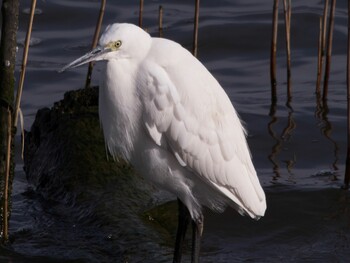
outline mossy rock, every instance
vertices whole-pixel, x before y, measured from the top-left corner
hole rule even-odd
[[[85,90],[71,91],[66,93],[63,100],[56,103],[52,109],[45,108],[38,111],[30,132],[26,132],[25,139],[25,152],[24,157],[25,169],[28,179],[45,198],[60,201],[65,194],[71,192],[77,192],[80,188],[89,186],[95,189],[102,186],[111,179],[127,180],[132,179],[142,180],[142,178],[136,175],[129,164],[122,159],[115,161],[108,157],[105,149],[103,137],[98,118],[98,88],[83,89]],[[148,194],[146,189],[143,194]]]
[[[129,258],[140,250],[140,244],[148,245],[154,242],[161,246],[165,245],[167,249],[159,250],[159,253],[166,253],[165,258],[171,258],[177,221],[177,213],[176,202],[172,202],[161,205],[154,198],[154,193],[158,191],[146,182],[132,168],[128,163],[121,159],[114,160],[111,156],[107,156],[103,136],[98,117],[98,88],[90,88],[65,93],[63,100],[56,103],[51,109],[47,108],[39,110],[30,131],[25,133],[25,149],[24,156],[25,170],[28,180],[32,184],[34,191],[38,194],[47,202],[53,202],[53,213],[58,213],[62,216],[72,217],[82,223],[108,227],[113,230],[115,242],[125,242],[129,245],[124,255]],[[143,253],[149,249],[145,248]]]

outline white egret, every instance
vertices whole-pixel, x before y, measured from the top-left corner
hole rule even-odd
[[[201,63],[189,52],[178,44],[170,40],[152,37],[142,29],[132,24],[113,24],[108,26],[100,38],[98,47],[64,67],[61,71],[93,61],[105,61],[101,76],[101,82],[99,92],[99,114],[107,147],[113,156],[121,156],[130,162],[138,172],[155,184],[177,196],[179,205],[179,221],[173,262],[180,262],[183,241],[188,223],[192,220],[193,229],[192,262],[198,262],[200,242],[203,228],[203,218],[202,207],[206,206],[215,211],[222,212],[227,205],[233,207],[241,214],[246,214],[256,219],[264,215],[266,208],[265,194],[260,184],[254,167],[252,163],[243,128],[235,110],[223,89],[217,81]]]

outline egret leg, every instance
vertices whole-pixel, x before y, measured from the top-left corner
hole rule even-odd
[[[176,238],[175,249],[174,254],[173,263],[179,263],[181,262],[182,254],[182,250],[186,233],[187,228],[191,218],[190,214],[186,206],[182,203],[180,199],[178,199],[178,226]]]
[[[201,219],[194,221],[196,220],[192,220],[192,255],[191,262],[194,263],[199,263],[199,256],[201,240],[202,235],[203,231],[203,216]]]

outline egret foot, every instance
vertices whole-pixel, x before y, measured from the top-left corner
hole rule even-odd
[[[180,263],[182,259],[182,251],[187,228],[191,219],[192,222],[192,250],[191,263],[198,263],[199,261],[200,244],[203,230],[203,219],[197,220],[199,221],[192,220],[189,212],[186,206],[182,203],[180,199],[178,199],[178,226],[176,238],[175,249],[174,254],[173,263]]]
[[[182,258],[182,250],[185,237],[187,228],[190,220],[191,220],[191,217],[189,212],[186,206],[178,199],[178,225],[176,239],[173,263],[180,263]]]
[[[191,262],[194,263],[199,263],[199,256],[201,241],[201,239],[203,231],[203,216],[201,219],[196,221],[194,220],[192,220],[192,254]]]

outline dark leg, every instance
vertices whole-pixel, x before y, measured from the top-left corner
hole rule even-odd
[[[183,245],[187,228],[188,225],[190,221],[191,217],[187,208],[178,198],[178,226],[176,240],[173,262],[174,263],[179,263],[181,262],[182,252]]]
[[[199,263],[199,256],[201,239],[203,231],[203,216],[201,219],[196,221],[192,220],[192,255],[191,262],[194,263]]]

